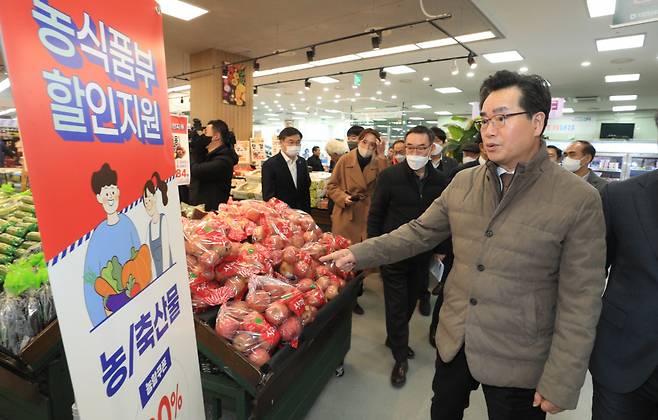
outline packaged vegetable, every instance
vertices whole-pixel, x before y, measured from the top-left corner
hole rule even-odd
[[[40,245],[40,242],[28,241],[24,241],[19,247],[19,249],[29,249],[34,246],[36,245]]]
[[[20,210],[20,206],[21,207],[20,205],[15,212],[14,211],[13,216],[17,218],[22,220],[27,217],[34,217],[34,213],[32,212]]]
[[[28,232],[26,228],[22,227],[21,227],[17,224],[18,225],[8,227],[5,231],[5,233],[12,235],[19,238],[23,239]]]
[[[18,211],[26,213],[26,217],[30,217],[30,215],[34,215],[35,211],[35,209],[34,205],[26,204],[27,203],[23,203],[18,206]]]
[[[30,232],[26,235],[25,239],[31,241],[41,242],[41,236],[39,232]]]
[[[23,222],[18,223],[14,226],[20,228],[25,229],[26,233],[30,232],[34,232],[38,231],[38,227],[37,223],[26,222],[24,218]]]
[[[16,248],[14,246],[3,243],[0,243],[0,254],[6,255],[9,256],[14,256],[16,252]]]

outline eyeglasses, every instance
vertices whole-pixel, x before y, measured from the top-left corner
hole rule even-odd
[[[507,118],[519,115],[530,114],[527,110],[522,112],[513,113],[505,114],[500,114],[494,115],[490,118],[482,117],[481,119],[474,122],[475,127],[479,131],[489,126],[490,123],[493,128],[500,128],[504,126]]]
[[[422,152],[424,152],[428,150],[431,146],[413,146],[405,145],[405,147],[406,151],[411,152],[417,151]]]

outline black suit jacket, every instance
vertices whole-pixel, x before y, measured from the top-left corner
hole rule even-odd
[[[299,156],[296,162],[297,168],[297,186],[296,188],[284,157],[279,153],[264,162],[262,166],[262,190],[263,200],[266,201],[273,197],[275,197],[287,203],[290,207],[310,213],[310,193],[309,191],[311,182],[307,166],[307,162]]]
[[[324,168],[321,161],[319,157],[313,155],[307,159],[307,163],[310,168],[314,171],[324,171]]]
[[[442,155],[440,160],[439,164],[436,168],[436,170],[442,173],[447,177],[450,177],[459,165],[457,161],[453,158]]]
[[[607,228],[607,265],[611,267],[606,290],[603,297],[603,305],[594,348],[590,363],[590,370],[594,380],[613,392],[627,393],[636,389],[646,381],[658,365],[658,170],[620,183],[610,183],[603,188],[602,196]]]

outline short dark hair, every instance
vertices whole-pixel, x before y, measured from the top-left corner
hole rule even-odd
[[[414,134],[423,134],[427,136],[429,141],[430,146],[433,143],[434,139],[434,134],[431,129],[428,128],[424,126],[419,125],[410,129],[405,135],[404,139],[406,140],[408,136],[409,135],[413,133]]]
[[[91,181],[92,189],[95,194],[100,194],[103,187],[113,185],[117,186],[118,181],[118,177],[117,172],[112,169],[111,168],[108,163],[104,163],[98,171],[92,173]]]
[[[554,149],[558,158],[561,158],[562,156],[562,150],[556,146],[552,145],[548,145],[547,148]]]
[[[531,119],[534,114],[541,112],[545,114],[545,119],[541,134],[543,134],[547,124],[550,111],[552,98],[547,81],[539,75],[525,75],[505,70],[501,70],[490,76],[484,81],[480,89],[480,104],[482,105],[490,94],[495,91],[512,87],[518,87],[521,91],[521,96],[519,105],[530,114],[527,118]]]
[[[356,125],[350,127],[347,132],[347,137],[352,136],[360,136],[360,134],[364,131],[364,127]]]
[[[582,140],[575,141],[583,146],[583,150],[584,154],[592,155],[591,156],[593,160],[596,154],[596,150],[595,148],[590,142]]]
[[[391,145],[391,149],[393,149],[394,148],[396,144],[401,143],[402,143],[404,146],[405,142],[404,140],[397,140]]]
[[[301,132],[297,129],[293,127],[286,127],[279,133],[278,138],[279,140],[283,140],[288,137],[293,137],[291,136],[300,135],[300,139],[304,137],[303,136]]]
[[[445,142],[447,138],[446,134],[443,130],[436,126],[434,126],[429,129],[433,132],[433,133],[436,139],[440,139],[441,141]]]
[[[359,135],[358,136],[358,141],[362,140],[369,134],[373,135],[378,141],[381,140],[381,135],[378,131],[374,129],[369,128],[367,129],[363,129]]]
[[[214,120],[210,120],[208,124],[212,126],[213,130],[219,133],[223,143],[230,148],[233,148],[236,142],[236,138],[233,132],[229,130],[227,123],[219,119]]]
[[[318,146],[313,146],[312,148],[312,152],[315,152],[316,150],[320,150],[320,147]]]

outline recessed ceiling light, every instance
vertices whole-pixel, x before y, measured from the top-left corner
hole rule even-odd
[[[253,106],[253,110],[258,110],[258,107],[257,106]]]
[[[328,92],[329,90],[329,88],[328,87],[324,87],[323,90],[324,92]]]
[[[634,111],[638,108],[637,107],[636,105],[626,105],[624,106],[613,106],[612,108],[613,112],[617,112]]]
[[[326,112],[331,113],[341,113],[341,111],[340,110],[332,109],[329,109],[325,110]]]
[[[591,64],[591,62],[587,61],[583,61],[581,64],[582,67],[589,67]]]
[[[341,98],[341,95],[340,94],[336,94],[335,97],[336,98]]]
[[[395,75],[402,74],[412,73],[417,72],[412,68],[407,66],[401,65],[400,66],[386,67],[384,69],[385,72]]]
[[[337,99],[336,99],[332,102],[337,103],[340,101]]]
[[[309,79],[310,81],[315,82],[322,84],[328,84],[339,83],[339,80],[331,77],[325,76],[321,76],[319,77],[314,77]]]
[[[364,110],[374,110],[377,108],[375,107],[365,107]]]
[[[281,93],[277,93],[275,94],[277,97],[281,97]]]
[[[306,99],[302,97],[301,99],[300,97],[300,101],[302,102],[305,102],[306,100]]]
[[[275,117],[279,115],[278,114],[270,113],[264,113],[266,114],[262,114],[266,116],[271,116]]]
[[[474,77],[475,73],[473,72],[467,72],[466,75],[469,79],[470,78]]]
[[[424,76],[422,80],[426,82],[430,80],[430,78],[426,76],[425,78]]]
[[[261,101],[260,103],[261,105],[265,105],[267,104],[263,101]]]
[[[392,94],[391,99],[397,99],[397,95],[393,95]]]
[[[611,51],[617,50],[638,48],[643,47],[645,38],[645,34],[638,34],[640,35],[635,35],[611,38],[604,39],[600,39],[596,40],[596,44],[598,52]]]
[[[274,104],[278,104],[280,102],[278,100],[274,100],[273,102]]]
[[[461,89],[454,87],[445,87],[441,88],[436,88],[435,91],[436,91],[443,94],[457,93],[461,93],[462,91]]]
[[[300,95],[303,95],[304,93],[304,92],[300,90],[301,91],[296,92]]]
[[[391,82],[387,80],[387,81],[384,82],[384,83],[386,86],[390,86],[391,84]]]
[[[317,101],[316,104],[318,105],[322,104],[322,101]]]
[[[419,109],[429,109],[433,108],[429,105],[425,104],[420,104],[416,105],[412,105],[412,108]]]
[[[587,0],[587,5],[589,14],[591,18],[613,15],[615,12],[616,4],[616,0]]]
[[[409,120],[420,121],[424,120],[424,118],[422,117],[409,117]]]
[[[520,68],[519,71],[520,73],[524,73],[528,72],[529,68],[528,70],[528,67],[524,66]]]
[[[297,115],[308,115],[308,113],[307,112],[299,111],[293,111],[292,114]]]
[[[168,89],[168,93],[184,91],[190,90],[191,89],[191,85],[187,84],[188,85],[183,85],[175,87],[170,88]],[[8,80],[7,78],[6,80]]]
[[[267,118],[268,121],[279,121],[279,118]]]
[[[563,113],[564,114],[569,113],[573,113],[575,112],[573,108],[568,107],[564,107],[562,111]]]
[[[377,98],[373,96],[374,97],[370,97],[371,100],[377,100]]]
[[[355,96],[358,97],[362,95],[358,92],[355,92]]]
[[[483,54],[484,58],[491,63],[501,63],[519,61],[523,60],[523,58],[516,49],[511,51],[507,51],[494,53]]]
[[[357,100],[355,98],[351,98],[350,100],[351,102],[355,102]]]
[[[317,100],[322,100],[323,99],[320,95],[319,97],[318,95]]]
[[[605,78],[605,82],[607,83],[622,82],[632,81],[636,81],[640,79],[640,74],[620,74],[616,75],[606,75]]]
[[[355,54],[362,58],[369,58],[400,53],[417,50],[420,48],[414,44],[408,44],[404,45],[388,48],[376,50],[371,50]]]
[[[611,95],[613,96],[609,96],[609,100],[612,101],[629,101],[636,100],[638,96],[639,95]]]
[[[191,20],[208,12],[207,10],[198,7],[179,0],[157,0],[160,6],[160,11],[165,14],[177,18],[187,21]]]
[[[433,113],[437,114],[435,115],[448,116],[453,115],[452,112],[446,111],[437,111]]]
[[[376,91],[377,96],[378,95],[381,95],[382,93],[382,91],[378,91],[380,90]]]

